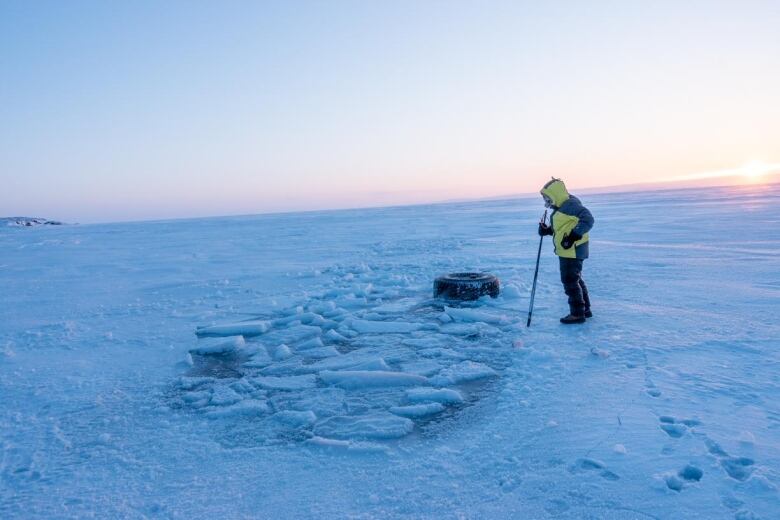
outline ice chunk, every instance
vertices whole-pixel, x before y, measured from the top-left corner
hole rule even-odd
[[[206,416],[213,419],[240,416],[253,416],[262,415],[268,412],[268,407],[266,401],[247,399],[232,405],[215,410],[209,411]]]
[[[323,447],[347,449],[351,446],[351,442],[345,440],[331,439],[318,436],[314,436],[305,442],[309,444]]]
[[[295,350],[303,350],[312,349],[325,346],[320,338],[321,337],[314,337],[297,345]]]
[[[352,295],[348,295],[345,297],[341,297],[336,300],[337,305],[345,309],[357,309],[365,307],[368,305],[368,300],[364,297],[359,298]]]
[[[191,353],[187,352],[183,360],[175,365],[179,368],[186,368],[193,367],[194,365],[194,360]],[[0,351],[1,353],[5,353],[7,352]]]
[[[229,385],[235,391],[242,394],[253,393],[257,392],[256,388],[245,378],[242,378],[236,381],[235,381]]]
[[[311,312],[300,313],[296,312],[288,316],[274,320],[273,325],[278,327],[288,325],[295,322],[298,322],[306,324],[316,324],[315,322],[323,320],[321,315]]]
[[[445,312],[441,312],[437,317],[437,319],[443,323],[449,323],[453,321],[453,319],[450,315]]]
[[[502,297],[509,300],[521,298],[522,294],[519,288],[515,285],[511,284],[507,284],[502,287],[501,292]]]
[[[342,389],[333,387],[319,387],[304,390],[300,392],[278,392],[269,399],[275,409],[280,410],[312,411],[317,416],[321,418],[329,416],[344,414],[346,409],[344,405],[344,400],[346,395],[346,391]]]
[[[348,368],[358,370],[391,370],[382,358],[370,353],[363,353],[356,350],[340,356],[334,357],[308,365],[301,367],[303,371],[315,373],[324,370],[338,370]]]
[[[312,372],[303,369],[303,359],[299,356],[294,356],[288,359],[274,363],[260,370],[260,374],[264,376],[294,375]]]
[[[211,395],[211,391],[192,391],[182,394],[181,399],[186,403],[195,408],[202,407],[210,402]]]
[[[203,385],[213,382],[216,379],[212,377],[195,377],[183,376],[178,379],[176,383],[178,387],[184,390],[191,390]]]
[[[338,328],[338,332],[344,336],[349,339],[357,337],[361,335],[357,332],[342,325]]]
[[[454,350],[446,348],[427,348],[425,349],[420,349],[418,352],[419,355],[426,358],[437,358],[459,360],[465,359],[467,356]]]
[[[460,336],[490,336],[498,334],[500,331],[493,327],[484,323],[481,322],[477,323],[450,323],[444,324],[440,327],[440,331],[445,334]]]
[[[264,337],[264,341],[271,344],[278,343],[282,343],[290,345],[298,343],[320,335],[322,331],[319,327],[299,324],[295,324],[286,328],[269,331]]]
[[[335,303],[331,301],[322,302],[309,305],[309,310],[313,312],[321,315],[326,312],[332,311],[336,309]]]
[[[405,299],[395,302],[383,304],[378,306],[373,309],[373,312],[384,314],[399,314],[408,312],[413,307],[417,304],[417,300],[412,298],[405,298]]]
[[[417,388],[405,391],[407,400],[413,403],[428,402],[436,402],[444,404],[455,404],[462,403],[464,400],[463,396],[456,390],[444,388],[439,389],[429,388]]]
[[[210,402],[211,405],[221,406],[233,404],[241,400],[241,396],[236,393],[233,389],[228,386],[219,385],[214,387]]]
[[[366,297],[370,295],[370,294],[374,292],[373,284],[369,283],[364,286],[358,285],[354,285],[352,290],[353,294],[357,297]]]
[[[354,319],[351,324],[352,329],[363,334],[371,333],[375,334],[390,333],[408,333],[419,330],[424,326],[418,323],[399,321],[376,321],[362,320]]]
[[[318,314],[308,313],[306,315],[312,315],[301,319],[302,323],[319,327],[326,323],[326,319],[322,316]]]
[[[325,334],[325,338],[331,341],[337,342],[341,343],[348,342],[347,338],[340,334],[335,330],[331,329]]]
[[[277,413],[272,416],[273,419],[289,426],[298,427],[304,427],[309,426],[316,422],[316,415],[311,411],[305,411],[285,410]]]
[[[272,361],[265,348],[262,347],[256,351],[248,361],[243,364],[245,367],[256,368],[261,368],[270,365]]]
[[[324,346],[322,347],[305,350],[300,354],[303,356],[310,359],[322,359],[341,355],[333,346]]]
[[[442,367],[438,362],[428,359],[419,360],[401,363],[401,369],[405,372],[426,376],[430,376],[439,371]]]
[[[464,361],[448,367],[440,371],[438,375],[431,379],[432,384],[439,386],[443,386],[451,384],[457,384],[493,376],[498,375],[493,369],[484,364],[471,361]]]
[[[389,409],[390,412],[397,415],[409,418],[419,418],[439,413],[446,408],[440,403],[434,402],[432,403],[421,404],[402,406],[396,406]]]
[[[404,386],[416,386],[429,384],[427,378],[417,375],[400,372],[384,371],[354,371],[350,370],[338,371],[330,371],[326,370],[319,373],[321,380],[327,384],[341,387],[347,389]]]
[[[324,319],[322,323],[317,326],[323,331],[327,331],[331,330],[336,329],[341,325],[338,321],[328,319]]]
[[[272,348],[271,355],[274,361],[278,361],[287,359],[293,355],[293,354],[289,347],[284,344],[282,344]]]
[[[392,369],[387,364],[383,358],[378,358],[373,360],[368,361],[349,367],[350,369],[358,371],[389,371]]]
[[[318,326],[300,325],[296,325],[285,329],[279,330],[280,334],[287,338],[287,342],[298,342],[321,334],[321,330]]]
[[[415,348],[431,348],[440,347],[446,342],[443,340],[451,341],[451,339],[445,336],[444,337],[440,336],[439,337],[433,336],[435,337],[414,338],[404,339],[402,342],[403,345]]]
[[[253,382],[262,388],[276,390],[298,390],[316,387],[316,377],[311,374],[304,375],[281,377],[263,376],[259,376],[252,378]]]
[[[341,308],[336,307],[334,302],[334,306],[333,310],[326,311],[321,314],[326,318],[333,319],[339,321],[350,314],[348,310]]]
[[[411,433],[415,424],[407,418],[384,412],[378,412],[359,416],[337,416],[328,418],[316,424],[314,428],[315,435],[337,439],[388,439],[399,438]]]
[[[271,325],[267,320],[252,320],[250,321],[240,322],[236,323],[198,328],[195,334],[199,337],[216,337],[237,336],[239,335],[247,337],[262,335],[270,329]]]
[[[318,436],[314,436],[306,441],[306,444],[318,447],[332,449],[343,450],[349,453],[386,453],[389,449],[384,445],[367,442],[356,442],[343,440],[331,439]]]
[[[502,316],[496,316],[483,311],[469,308],[459,308],[445,307],[445,313],[456,321],[463,322],[478,322],[496,324],[502,323],[506,321],[506,318]]]
[[[244,337],[239,335],[228,339],[206,339],[198,342],[199,345],[189,350],[190,353],[201,355],[218,355],[236,351],[240,349],[245,345]]]

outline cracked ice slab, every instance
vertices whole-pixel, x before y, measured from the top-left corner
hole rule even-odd
[[[444,411],[445,407],[440,403],[435,402],[430,403],[402,406],[390,407],[389,411],[394,414],[412,419],[416,418],[420,418],[439,413]]]
[[[215,339],[206,339],[198,342],[199,345],[189,350],[190,353],[202,355],[218,355],[236,351],[242,348],[245,344],[243,336],[237,336],[226,339],[219,338]]]
[[[266,402],[261,400],[244,400],[230,406],[224,407],[207,412],[206,416],[211,419],[220,419],[238,416],[253,416],[262,415],[268,412],[269,410]]]
[[[428,379],[422,376],[400,372],[384,371],[379,370],[375,371],[368,370],[340,371],[332,371],[326,370],[319,373],[320,378],[324,383],[347,389],[351,389],[406,386],[419,386],[428,384]]]
[[[431,381],[435,386],[444,386],[452,384],[459,384],[484,378],[496,376],[496,371],[484,364],[467,360],[448,367],[441,370]]]
[[[423,324],[410,322],[398,321],[382,321],[360,320],[356,319],[351,321],[351,328],[360,333],[374,333],[378,334],[383,333],[409,333],[423,329]]]
[[[270,329],[271,325],[267,320],[254,320],[229,324],[210,326],[197,329],[196,334],[199,337],[218,337],[237,336],[239,335],[248,337],[261,335],[265,333]]]
[[[372,353],[365,354],[358,351],[354,351],[347,354],[336,356],[301,367],[300,371],[311,372],[329,371],[336,370],[347,369],[363,371],[390,371],[390,367],[386,363],[382,357],[379,357]]]
[[[284,377],[258,376],[250,379],[256,384],[265,389],[278,390],[300,390],[316,387],[316,376],[309,374],[306,375],[290,376]]]
[[[498,316],[479,310],[467,308],[461,308],[445,307],[445,313],[456,321],[465,322],[478,322],[496,324],[503,323],[509,321],[503,316]]]
[[[456,390],[444,388],[439,389],[429,388],[418,388],[416,389],[411,389],[406,391],[406,396],[407,400],[414,403],[425,402],[438,402],[444,404],[453,404],[462,403],[464,399],[461,393]]]
[[[410,419],[385,412],[380,412],[359,416],[337,416],[328,418],[315,425],[314,430],[315,435],[328,438],[339,439],[390,439],[403,437],[413,430],[414,424]]]

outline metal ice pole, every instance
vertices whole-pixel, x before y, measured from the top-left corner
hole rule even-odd
[[[528,317],[526,326],[530,327],[532,316],[533,309],[538,276],[541,252],[544,235],[540,236],[540,240],[537,257],[532,289]],[[544,224],[546,223],[547,210],[545,210],[541,223]]]

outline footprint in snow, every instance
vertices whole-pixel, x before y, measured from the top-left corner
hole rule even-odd
[[[674,417],[668,416],[659,416],[660,428],[672,438],[679,438],[685,435],[689,429],[701,424],[700,421],[693,419],[685,419],[679,420]]]
[[[597,471],[601,477],[606,480],[613,481],[619,480],[620,476],[606,468],[603,462],[590,458],[580,458],[568,469],[572,473]]]
[[[745,481],[750,477],[753,471],[753,467],[754,463],[753,459],[745,457],[728,457],[721,460],[720,464],[730,477],[739,481]]]
[[[665,481],[668,488],[674,491],[678,492],[682,491],[686,484],[700,481],[703,476],[703,470],[693,465],[689,464],[675,474],[670,474],[665,477]]]
[[[721,466],[729,477],[742,482],[748,479],[753,473],[755,461],[747,457],[734,457],[730,455],[716,442],[706,437],[705,442],[709,453],[717,458]]]
[[[649,374],[645,374],[645,392],[650,396],[655,398],[661,396],[661,391],[657,388],[655,382],[650,378]]]

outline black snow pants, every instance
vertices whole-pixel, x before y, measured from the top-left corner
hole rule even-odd
[[[561,280],[567,295],[571,314],[577,316],[582,316],[588,310],[590,310],[590,303],[587,286],[581,276],[583,264],[583,259],[559,257]]]

